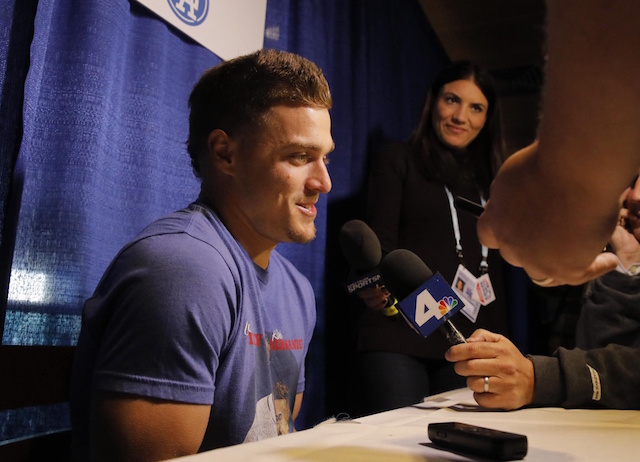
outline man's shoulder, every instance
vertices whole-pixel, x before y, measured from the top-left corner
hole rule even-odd
[[[201,261],[203,265],[211,266],[216,261],[224,262],[224,266],[235,267],[238,260],[237,251],[238,244],[211,210],[197,203],[193,203],[187,207],[160,218],[151,223],[126,245],[120,251],[117,259],[127,256],[128,258],[149,263],[155,262],[160,266],[176,265],[176,271],[185,265],[192,267],[195,272]]]
[[[181,239],[187,242],[199,241],[205,245],[218,249],[228,249],[230,240],[235,242],[215,213],[199,203],[195,202],[187,207],[155,220],[146,227],[130,242],[128,246],[153,238],[154,242],[160,243],[168,241],[174,243]]]
[[[206,235],[211,234],[215,228],[213,225],[217,218],[211,211],[197,202],[195,202],[186,207],[159,218],[147,225],[134,239],[134,241],[142,239],[154,235],[185,233],[205,234]]]

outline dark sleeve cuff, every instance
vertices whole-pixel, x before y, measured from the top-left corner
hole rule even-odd
[[[555,357],[530,355],[526,357],[532,361],[534,368],[534,396],[530,406],[560,406],[564,399],[563,379],[561,371],[559,359]]]

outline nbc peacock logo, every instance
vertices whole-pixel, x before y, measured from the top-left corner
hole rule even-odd
[[[457,306],[458,302],[454,297],[450,296],[444,296],[439,302],[438,307],[440,311],[441,315],[444,315],[453,309]]]
[[[167,0],[172,10],[181,21],[192,26],[196,26],[202,23],[206,19],[209,5],[209,0]]]

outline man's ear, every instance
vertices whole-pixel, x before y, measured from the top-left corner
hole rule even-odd
[[[211,164],[218,170],[227,174],[232,174],[234,163],[234,158],[235,144],[236,144],[226,132],[220,129],[215,129],[209,134],[207,142],[209,156]]]

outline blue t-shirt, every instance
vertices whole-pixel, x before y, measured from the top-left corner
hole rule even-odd
[[[71,407],[74,438],[78,437],[81,450],[88,450],[89,392],[97,389],[194,404],[210,404],[213,408],[201,450],[261,439],[292,431],[291,415],[296,393],[304,391],[304,360],[316,320],[314,293],[307,279],[276,251],[272,251],[268,268],[264,270],[257,266],[210,209],[198,202],[153,223],[121,250],[105,273],[94,294],[85,304],[72,379]]]

